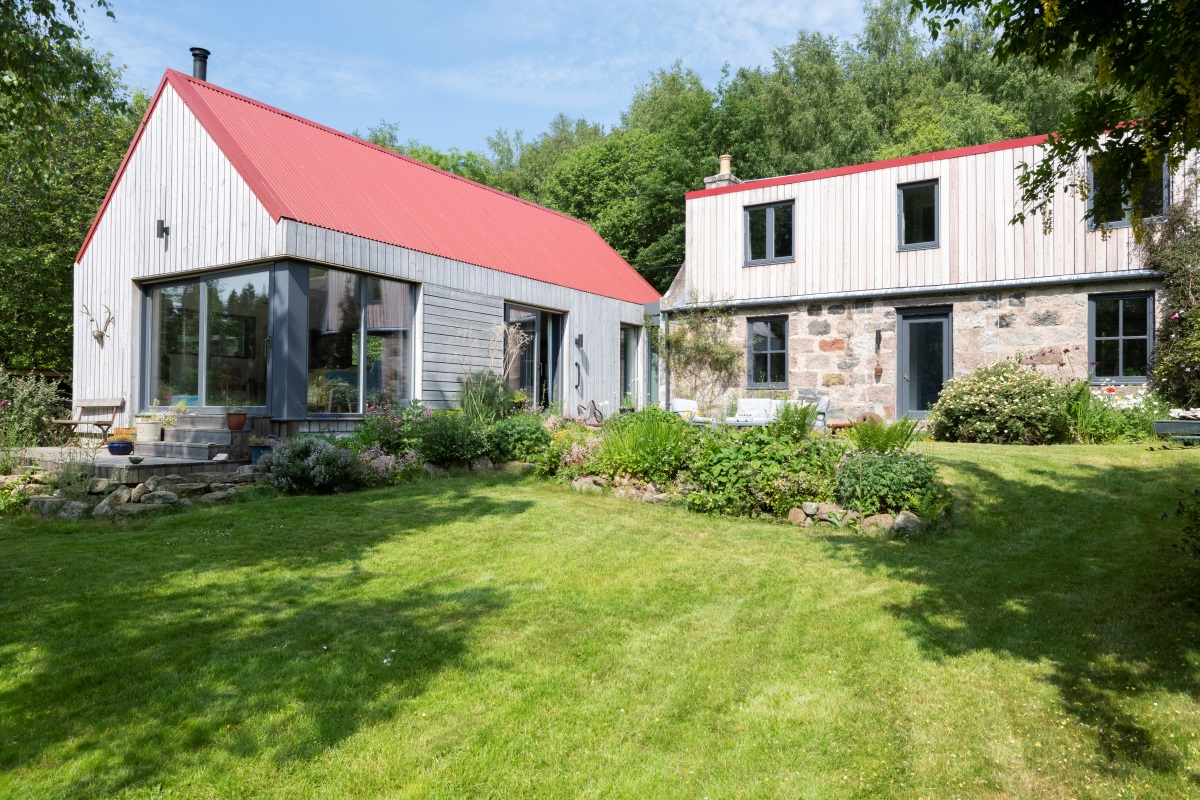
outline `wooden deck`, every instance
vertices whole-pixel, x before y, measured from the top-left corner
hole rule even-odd
[[[27,465],[54,472],[63,464],[72,461],[89,460],[94,452],[93,475],[131,485],[144,482],[152,476],[173,474],[184,475],[208,472],[228,472],[250,462],[246,460],[204,460],[148,456],[138,465],[131,464],[128,456],[113,456],[104,449],[94,450],[86,448],[36,447],[25,450],[22,461]]]

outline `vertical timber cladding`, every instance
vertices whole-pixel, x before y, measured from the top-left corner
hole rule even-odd
[[[375,273],[420,284],[419,385],[422,399],[435,409],[456,403],[459,378],[490,363],[498,370],[497,355],[484,345],[503,322],[505,303],[529,306],[565,315],[560,375],[564,410],[572,414],[576,407],[594,400],[608,414],[620,406],[620,325],[644,325],[643,306],[386,244],[366,240],[346,234],[285,219],[279,223],[287,228],[281,238],[288,255]],[[576,346],[577,336],[583,335],[583,348]],[[639,358],[638,375],[645,370]]]

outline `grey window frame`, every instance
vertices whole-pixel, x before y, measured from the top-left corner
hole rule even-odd
[[[789,370],[789,315],[768,315],[770,316],[747,317],[747,337],[746,344],[747,366],[747,389],[764,389],[775,390],[788,388]],[[771,322],[774,321],[783,321],[783,349],[779,350],[753,351],[753,324],[757,322]],[[768,372],[772,355],[782,355],[784,380],[780,382],[756,382],[753,377],[753,357],[756,352],[766,352],[768,357]]]
[[[940,247],[940,179],[934,178],[924,180],[907,182],[897,185],[897,250],[901,252],[919,250],[934,249]],[[934,238],[932,242],[925,242],[910,244],[904,244],[904,193],[906,189],[916,188],[931,185],[934,187]]]
[[[795,200],[790,200],[744,206],[743,210],[744,266],[753,266],[780,263],[789,263],[795,261],[796,242],[796,233]],[[775,209],[787,206],[792,216],[792,254],[784,257],[775,257],[774,252],[775,239],[774,234],[774,217]],[[766,227],[767,231],[767,257],[763,259],[751,259],[750,224],[750,211],[766,209],[767,215]]]
[[[1131,215],[1132,208],[1129,204],[1123,207],[1124,215],[1121,220],[1110,222],[1097,222],[1090,214],[1093,208],[1093,201],[1095,193],[1094,174],[1092,164],[1094,156],[1088,156],[1087,161],[1088,194],[1086,208],[1089,213],[1087,220],[1087,228],[1088,232],[1111,230],[1132,227]],[[1171,188],[1169,164],[1164,157],[1163,168],[1163,210],[1161,214],[1143,218],[1144,221],[1151,222],[1162,221],[1171,203]]]
[[[1123,372],[1124,349],[1123,342],[1127,339],[1145,339],[1147,343],[1147,374],[1154,352],[1155,316],[1154,292],[1128,292],[1126,293],[1094,294],[1088,296],[1088,362],[1090,366],[1097,364],[1096,307],[1096,300],[1128,300],[1141,299],[1147,303],[1147,332],[1145,336],[1125,336],[1123,331],[1124,321],[1123,312],[1120,316],[1118,337],[1098,337],[1105,341],[1117,340],[1119,357],[1118,372]],[[1096,376],[1093,370],[1089,369],[1089,380],[1092,385],[1141,385],[1148,382],[1150,376],[1126,376],[1106,377]]]

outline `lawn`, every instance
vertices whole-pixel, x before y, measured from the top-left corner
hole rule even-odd
[[[959,496],[956,529],[919,544],[887,542],[768,523],[717,519],[509,477],[449,479],[331,498],[271,499],[122,524],[20,521],[0,525],[0,797],[833,797],[1157,798],[1200,795],[1200,568],[1171,553],[1178,489],[1200,485],[1200,450],[1163,452],[1137,446],[1043,448],[925,445]]]

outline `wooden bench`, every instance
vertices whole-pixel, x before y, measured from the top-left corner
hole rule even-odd
[[[60,419],[51,420],[52,424],[70,428],[71,434],[67,440],[68,445],[72,440],[78,440],[80,426],[93,426],[101,432],[102,438],[98,447],[107,444],[109,434],[115,423],[117,415],[124,407],[124,399],[120,398],[81,399],[74,404],[74,418],[64,420]],[[83,419],[84,411],[101,414],[105,411],[109,412],[109,419]]]

